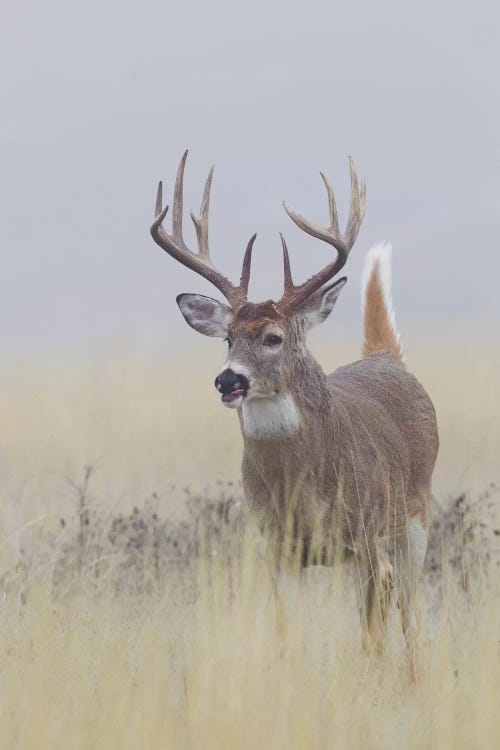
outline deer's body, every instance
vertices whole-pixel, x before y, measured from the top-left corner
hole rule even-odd
[[[438,447],[434,410],[424,389],[398,358],[389,353],[381,353],[340,368],[327,377],[313,359],[305,368],[302,361],[291,394],[299,414],[299,422],[295,431],[282,435],[248,436],[243,427],[244,449],[242,468],[245,496],[266,527],[274,529],[280,534],[285,532],[291,511],[298,517],[303,544],[315,534],[322,532],[325,545],[339,543],[354,551],[362,552],[366,545],[366,537],[394,537],[402,533],[411,519],[416,518],[426,527],[431,478]]]
[[[200,250],[195,254],[185,246],[182,230],[184,155],[180,165],[175,186],[172,235],[162,228],[167,209],[162,209],[160,183],[155,220],[151,229],[154,240],[173,257],[213,283],[228,300],[229,306],[202,295],[182,294],[176,299],[189,326],[206,335],[224,338],[230,346],[225,368],[215,380],[224,404],[238,411],[244,442],[242,473],[246,499],[276,548],[276,560],[299,550],[301,565],[330,562],[347,550],[355,555],[358,565],[358,590],[365,640],[381,648],[392,586],[397,586],[403,628],[413,654],[418,622],[414,593],[425,555],[428,506],[432,475],[438,449],[438,436],[434,408],[422,386],[404,365],[390,298],[390,247],[383,245],[374,247],[368,256],[363,285],[364,325],[364,358],[326,375],[306,347],[307,331],[327,319],[347,279],[329,283],[346,262],[364,216],[365,196],[364,182],[360,190],[351,160],[351,209],[345,235],[340,233],[332,188],[323,175],[329,201],[330,225],[322,228],[284,207],[295,223],[307,233],[335,247],[338,257],[305,283],[296,286],[292,280],[287,248],[283,237],[285,292],[278,302],[251,303],[247,300],[253,237],[246,248],[240,285],[236,287],[212,265],[208,247],[208,215],[212,169],[205,186],[200,219],[193,216]]]

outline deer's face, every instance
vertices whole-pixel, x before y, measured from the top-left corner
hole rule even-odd
[[[345,282],[345,278],[311,296],[301,308],[289,316],[285,316],[277,310],[276,304],[270,301],[258,304],[246,303],[235,311],[218,301],[200,295],[182,294],[177,299],[179,306],[188,324],[200,333],[225,339],[228,349],[225,364],[215,380],[215,386],[220,393],[222,404],[230,408],[238,408],[245,402],[257,400],[272,402],[288,398],[293,387],[293,376],[298,362],[305,354],[305,337],[309,329],[325,320],[333,308],[339,293]]]
[[[330,282],[344,266],[359,231],[364,214],[366,193],[364,181],[359,185],[353,163],[350,158],[351,196],[349,216],[345,233],[340,232],[333,190],[326,177],[322,174],[328,197],[330,220],[327,227],[320,227],[284,205],[286,212],[297,226],[308,234],[329,244],[337,251],[335,259],[301,285],[295,285],[292,278],[289,255],[285,239],[281,234],[284,269],[284,292],[279,302],[248,303],[252,250],[256,235],[252,236],[244,253],[240,283],[236,286],[216,268],[210,256],[208,236],[208,220],[213,166],[205,184],[199,218],[191,213],[196,232],[198,253],[189,249],[183,238],[183,186],[187,150],[180,161],[175,184],[172,214],[172,232],[168,232],[163,225],[169,206],[163,207],[163,191],[161,181],[158,187],[154,220],[150,230],[154,241],[177,261],[204,277],[222,293],[229,305],[201,295],[189,294],[178,295],[177,302],[188,324],[204,335],[220,337],[228,341],[229,351],[225,366],[214,380],[223,404],[234,409],[242,406],[243,428],[247,434],[258,435],[282,434],[294,430],[299,422],[299,415],[293,396],[293,376],[302,357],[306,357],[305,340],[307,330],[321,322],[328,316],[346,279]]]
[[[259,399],[275,399],[282,395],[287,389],[289,362],[295,336],[290,322],[277,313],[273,304],[270,302],[257,305],[247,303],[234,314],[228,327],[226,336],[228,352],[224,368],[215,381],[215,385],[221,394],[221,400],[224,405],[233,408],[240,406],[244,400]]]

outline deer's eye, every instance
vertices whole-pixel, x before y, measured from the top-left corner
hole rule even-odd
[[[264,345],[268,347],[274,347],[279,346],[282,342],[282,337],[278,335],[274,334],[270,334],[265,338],[264,343]]]

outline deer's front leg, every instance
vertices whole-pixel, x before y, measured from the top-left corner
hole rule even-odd
[[[369,544],[356,557],[357,567],[355,574],[357,585],[358,602],[361,621],[363,647],[367,653],[381,655],[385,648],[387,629],[387,623],[393,585],[392,569],[389,563],[380,560],[377,551],[375,543]]]
[[[242,475],[245,498],[266,541],[266,569],[272,593],[274,604],[276,630],[278,637],[283,643],[286,639],[288,632],[286,610],[280,584],[283,565],[282,554],[282,545],[279,538],[276,508],[276,503],[271,489],[264,480],[256,467],[248,456],[244,454],[242,466]]]
[[[279,640],[283,643],[287,641],[288,634],[289,630],[286,609],[282,593],[280,589],[280,567],[277,563],[275,555],[270,552],[267,556],[267,569],[273,596],[275,617],[275,622],[276,632]]]

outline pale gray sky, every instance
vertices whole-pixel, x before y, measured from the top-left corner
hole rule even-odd
[[[478,336],[488,318],[499,323],[500,221],[498,45],[499,11],[495,2],[367,0],[336,2],[177,2],[90,0],[76,3],[60,0],[4,0],[0,27],[2,94],[0,126],[0,233],[2,253],[0,334],[6,347],[66,349],[79,340],[101,344],[131,331],[152,340],[191,335],[176,308],[174,295],[185,290],[213,294],[208,284],[168,259],[149,237],[157,179],[163,177],[169,198],[178,160],[186,146],[190,148],[186,189],[188,206],[198,209],[207,169],[216,162],[211,223],[211,253],[226,272],[236,278],[248,236],[257,230],[252,295],[255,299],[281,293],[280,229],[287,235],[297,280],[317,270],[329,258],[329,250],[296,230],[283,212],[281,200],[316,220],[326,220],[327,206],[318,172],[324,169],[334,185],[344,222],[348,191],[347,155],[351,153],[368,186],[367,218],[347,268],[349,279],[336,319],[347,326],[359,319],[359,278],[364,255],[371,242],[390,238],[395,246],[394,293],[400,327],[445,325],[455,332],[463,320],[477,320]]]

